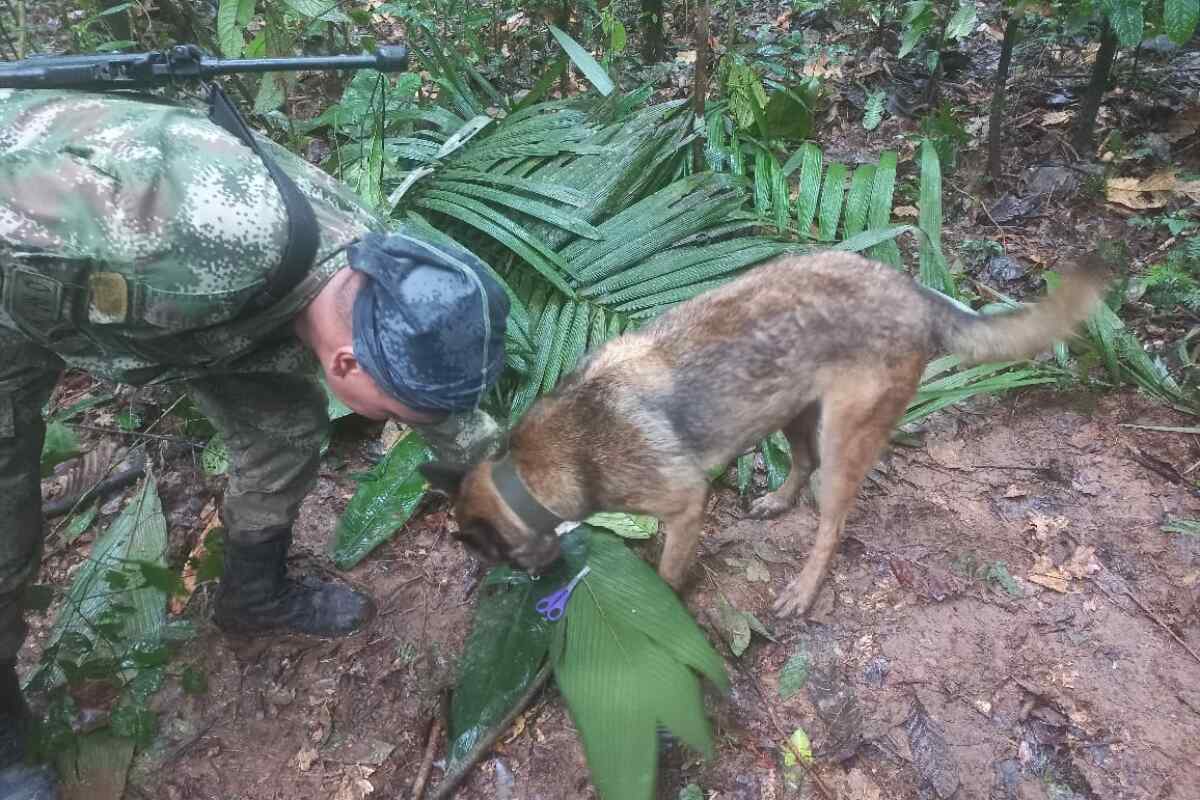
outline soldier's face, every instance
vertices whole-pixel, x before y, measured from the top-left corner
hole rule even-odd
[[[369,419],[380,421],[391,419],[410,424],[424,424],[436,421],[440,418],[410,408],[383,391],[358,363],[353,355],[352,348],[345,348],[346,352],[340,350],[335,356],[332,364],[324,368],[326,380],[332,392],[348,407],[356,413]]]

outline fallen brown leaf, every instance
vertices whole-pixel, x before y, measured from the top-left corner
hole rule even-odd
[[[1028,581],[1060,593],[1066,593],[1069,586],[1069,579],[1057,568],[1053,564],[1047,556],[1039,554],[1030,573],[1027,577]]]
[[[1057,111],[1047,112],[1043,117],[1042,121],[1043,125],[1052,126],[1066,124],[1073,116],[1073,112],[1064,110],[1065,111]]]
[[[203,525],[196,545],[189,554],[181,576],[185,594],[173,596],[170,600],[168,608],[170,615],[177,616],[182,614],[197,586],[197,577],[193,564],[207,553],[205,541],[210,531],[222,524],[219,513],[216,507],[215,500],[210,500],[201,513],[200,518]]]

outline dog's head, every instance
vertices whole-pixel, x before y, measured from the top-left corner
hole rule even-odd
[[[535,575],[557,560],[560,554],[559,541],[555,530],[536,529],[518,515],[501,497],[491,477],[491,470],[495,462],[488,460],[467,468],[433,462],[421,466],[420,470],[433,489],[451,498],[459,530],[454,536],[486,561],[493,563],[503,562],[513,564]]]

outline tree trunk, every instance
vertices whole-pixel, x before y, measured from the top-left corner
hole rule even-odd
[[[1081,102],[1072,134],[1072,145],[1081,156],[1092,146],[1097,114],[1108,85],[1108,81],[1118,45],[1117,37],[1106,17],[1102,22],[1100,46],[1092,74],[1085,94]]]
[[[696,38],[696,57],[694,77],[692,109],[697,119],[703,120],[709,81],[710,40],[710,18],[711,12],[709,0],[703,0],[697,5]],[[699,136],[693,143],[693,164],[694,172],[702,172],[705,167],[704,148],[705,142]]]
[[[1015,14],[1008,17],[1005,29],[1000,56],[995,78],[989,123],[988,160],[988,171],[993,184],[999,183],[1001,175],[1002,138],[1001,129],[1003,122],[1006,99],[1006,86],[1009,75],[1012,54],[1019,26],[1019,17]]]
[[[643,36],[643,61],[647,64],[659,63],[664,58],[663,0],[641,0],[641,24]]]

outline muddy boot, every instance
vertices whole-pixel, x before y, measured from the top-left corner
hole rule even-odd
[[[30,722],[29,710],[24,701],[13,662],[0,662],[0,800],[57,800],[60,796],[57,779],[52,770],[44,766],[36,766],[26,763],[26,739]]]
[[[219,627],[230,633],[255,633],[282,630],[314,636],[333,637],[347,635],[368,622],[376,609],[370,598],[345,586],[308,576],[294,579],[286,577],[286,558],[292,539],[290,528],[280,528],[260,543],[244,544],[226,538],[224,572],[216,591],[214,620]]]

